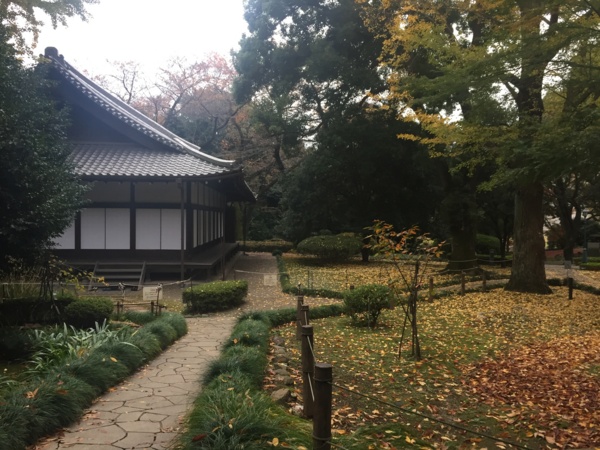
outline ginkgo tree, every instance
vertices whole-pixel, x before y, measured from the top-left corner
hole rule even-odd
[[[404,321],[402,329],[398,355],[401,356],[402,347],[406,330],[408,323],[411,331],[411,354],[416,360],[421,360],[421,349],[419,336],[418,315],[418,301],[419,291],[425,280],[431,273],[430,261],[441,255],[444,242],[436,242],[426,233],[422,233],[416,226],[397,232],[392,225],[377,219],[369,229],[372,233],[369,237],[370,241],[368,245],[371,251],[389,261],[391,269],[388,275],[388,284],[395,299],[404,310]]]
[[[598,64],[589,55],[599,38],[600,10],[587,0],[481,0],[459,1],[421,0],[376,1],[356,0],[362,5],[365,24],[386,42],[380,59],[388,78],[387,100],[395,100],[401,120],[418,121],[430,134],[425,138],[413,136],[429,145],[434,156],[460,159],[462,166],[470,169],[492,160],[498,168],[487,185],[506,183],[515,189],[514,248],[512,271],[507,288],[516,291],[550,293],[545,277],[543,228],[544,222],[543,197],[545,183],[571,171],[573,166],[597,161],[598,157],[590,143],[600,123],[597,111],[597,83],[589,85],[590,79],[598,80]],[[562,93],[564,99],[560,114],[549,116],[547,108],[550,91]],[[583,83],[574,68],[587,68],[587,81]]]

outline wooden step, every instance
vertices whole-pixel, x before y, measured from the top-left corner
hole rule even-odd
[[[101,289],[118,288],[118,284],[122,283],[136,290],[141,289],[145,278],[146,266],[146,261],[142,262],[96,262],[94,269],[92,278],[90,282],[89,289]],[[103,278],[105,283],[94,281],[99,278]],[[106,286],[107,282],[110,286]]]

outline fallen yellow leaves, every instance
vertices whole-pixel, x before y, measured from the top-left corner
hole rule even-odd
[[[538,448],[589,448],[600,443],[600,310],[597,296],[577,290],[574,299],[569,302],[567,288],[554,288],[554,294],[546,296],[506,292],[501,290],[450,297],[421,304],[419,320],[424,358],[421,362],[397,358],[397,348],[403,317],[400,309],[382,313],[381,325],[374,329],[352,327],[346,317],[312,321],[315,331],[315,350],[318,361],[334,363],[335,383],[346,387],[344,391],[334,389],[333,425],[350,433],[366,425],[389,425],[394,423],[411,424],[409,439],[421,438],[439,448],[476,442],[474,436],[466,435],[364,399],[358,399],[354,392],[364,393],[437,418],[447,418],[496,436]],[[295,330],[293,326],[277,330],[294,348]],[[488,441],[478,447],[499,448],[505,444]],[[388,442],[390,435],[383,431],[381,439]]]

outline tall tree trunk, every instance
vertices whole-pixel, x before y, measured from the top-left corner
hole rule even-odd
[[[518,187],[515,200],[514,237],[514,246],[512,270],[506,289],[512,291],[546,294],[552,293],[546,281],[545,268],[545,245],[543,235],[543,185],[539,182],[535,182]]]
[[[446,269],[454,271],[459,270],[467,270],[477,267],[476,244],[476,230],[473,224],[465,223],[463,228],[451,229],[451,256]]]

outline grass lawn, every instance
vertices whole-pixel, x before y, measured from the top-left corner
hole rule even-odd
[[[383,313],[376,329],[353,327],[347,317],[314,320],[316,360],[334,365],[334,384],[344,388],[334,387],[334,443],[344,448],[515,448],[508,444],[463,431],[408,412],[412,410],[437,420],[454,423],[469,429],[532,449],[553,448],[589,448],[600,443],[600,307],[598,296],[575,290],[575,298],[569,302],[567,288],[553,288],[554,294],[547,296],[516,294],[497,289],[486,293],[475,293],[420,303],[420,334],[423,359],[417,362],[411,358],[409,345],[405,345],[399,359],[398,348],[404,316],[401,308]],[[289,349],[296,355],[293,370],[300,371],[300,356],[295,338],[295,327],[287,326],[273,331],[285,338]],[[378,400],[366,399],[355,394],[365,394]],[[404,340],[410,344],[410,333]]]

